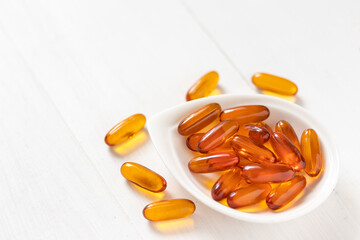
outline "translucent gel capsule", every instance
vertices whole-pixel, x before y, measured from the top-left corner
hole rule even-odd
[[[187,93],[186,98],[187,102],[188,101],[209,96],[211,92],[215,89],[218,83],[219,78],[219,74],[215,71],[211,71],[203,76],[191,87]]]
[[[298,175],[297,175],[290,181],[282,183],[277,187],[271,191],[267,197],[266,202],[269,208],[273,210],[276,210],[281,208],[287,205],[288,204],[302,192],[306,185],[306,180],[304,176]]]
[[[270,137],[270,133],[269,132],[265,126],[261,126],[249,124],[245,125],[240,126],[238,132],[235,134],[248,137],[257,144],[260,145],[261,145],[268,141]]]
[[[239,187],[241,183],[242,177],[241,175],[242,171],[240,168],[237,167],[230,170],[221,176],[216,182],[213,186],[211,191],[212,197],[214,200],[219,201],[227,197],[228,195]]]
[[[163,177],[149,169],[139,164],[131,162],[127,162],[122,165],[121,169],[121,173],[126,179],[139,186],[150,191],[155,192],[161,192],[165,190],[167,185],[167,183]]]
[[[299,150],[300,150],[300,146],[297,135],[296,134],[292,126],[288,122],[284,120],[281,120],[277,122],[275,126],[275,130],[276,132],[280,132],[284,134],[298,149]]]
[[[255,144],[251,139],[244,136],[239,135],[235,135],[231,140],[231,144],[234,149],[239,155],[241,157],[243,157],[251,161],[259,163],[272,163],[276,161],[276,157],[275,156],[270,150],[263,146]]]
[[[300,171],[305,168],[305,162],[303,157],[300,152],[292,142],[282,133],[278,132],[273,132],[275,134],[271,135],[270,142],[272,147],[280,162],[284,163],[290,166],[296,171]]]
[[[252,78],[252,83],[253,81],[254,85],[263,90],[266,90],[284,95],[294,95],[296,94],[298,89],[297,88],[296,84],[287,79],[279,77],[274,75],[263,73],[255,73]]]
[[[195,205],[192,201],[185,199],[174,199],[170,200],[165,200],[151,203],[146,206],[143,210],[143,214],[145,218],[151,221],[161,221],[170,220],[188,217],[194,213],[195,209]]]
[[[225,141],[237,132],[239,127],[237,121],[233,120],[227,120],[222,122],[221,122],[213,128],[206,133],[205,134],[199,141],[197,145],[197,147],[198,151],[202,153],[206,153],[213,149],[218,147],[222,145]]]
[[[105,141],[107,145],[111,146],[119,144],[126,141],[127,140],[132,136],[141,130],[142,130],[145,125],[146,121],[145,115],[141,114],[135,114],[131,116],[120,122],[116,125],[109,131],[105,137]]]
[[[243,171],[242,174],[244,178],[254,183],[260,183],[269,182],[274,183],[285,182],[291,180],[295,175],[295,174],[294,170],[290,167],[286,165],[282,164],[255,164],[251,165],[247,165],[243,167]]]
[[[197,132],[207,126],[218,118],[221,112],[221,107],[219,104],[215,103],[211,103],[197,110],[193,113],[188,116],[180,123],[178,127],[178,131],[180,134],[185,136],[190,135]]]
[[[312,177],[316,177],[320,172],[322,168],[323,164],[323,160],[322,157],[320,144],[317,133],[312,129],[307,129],[302,133],[301,140],[301,151],[303,156],[305,160],[305,170],[308,175]]]
[[[249,138],[254,142],[259,145],[261,145],[267,142],[270,138],[270,134],[268,130],[264,127],[261,126],[251,125],[249,132]]]
[[[220,120],[223,121],[227,119],[234,119],[238,121],[239,125],[241,125],[256,122],[260,122],[268,118],[270,112],[268,108],[262,105],[247,105],[243,106],[240,106],[223,110],[223,111],[220,116]]]
[[[190,150],[198,152],[196,151],[199,151],[197,149],[197,145],[199,141],[204,135],[204,133],[196,133],[191,135],[187,138],[186,143],[187,146]]]
[[[203,156],[200,156],[196,157],[189,161],[188,166],[191,172],[198,173],[207,173],[221,171],[229,169],[235,166],[239,163],[239,159],[235,152],[219,152],[218,153],[214,153]]]
[[[230,194],[227,200],[228,205],[233,208],[237,208],[249,206],[256,204],[265,199],[268,194],[271,190],[272,189],[270,184],[268,183],[254,183],[241,188],[231,193]]]
[[[256,122],[258,123],[253,123],[258,126],[265,127],[268,131],[270,134],[270,135],[273,134],[273,130],[272,129],[269,125],[264,122]]]

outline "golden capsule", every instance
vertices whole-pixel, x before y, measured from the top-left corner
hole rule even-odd
[[[316,177],[320,172],[322,170],[323,162],[321,151],[320,142],[317,133],[312,129],[307,129],[302,133],[301,140],[301,148],[302,154],[305,160],[305,170],[308,175],[312,177]]]
[[[268,183],[253,183],[255,184],[250,184],[237,190],[236,190],[230,194],[227,200],[228,205],[233,208],[237,208],[249,206],[256,204],[265,199],[268,194],[271,190],[272,189],[270,184]]]
[[[254,141],[253,142],[259,145],[262,145],[267,142],[270,138],[270,134],[266,127],[259,126],[253,125],[249,125],[251,126],[248,134],[250,139]]]
[[[240,157],[243,157],[251,161],[259,163],[272,163],[276,161],[276,157],[275,156],[270,150],[265,147],[264,146],[255,144],[251,139],[244,136],[239,135],[235,135],[230,141],[232,146],[237,153],[238,153]]]
[[[270,112],[268,108],[262,105],[247,105],[243,106],[240,106],[223,110],[221,114],[220,115],[220,120],[223,121],[229,119],[234,119],[238,121],[239,125],[247,124],[249,123],[260,122],[268,118]]]
[[[296,94],[298,89],[295,83],[294,83],[287,79],[273,75],[264,73],[255,73],[252,78],[252,83],[253,81],[254,85],[263,90],[267,90],[273,92],[284,95],[294,95]]]
[[[190,200],[184,199],[174,199],[170,200],[165,200],[151,203],[146,206],[143,210],[143,216],[147,219],[151,221],[162,221],[183,218],[187,217],[193,214],[196,208],[194,203]]]
[[[219,201],[227,197],[228,195],[239,187],[241,183],[242,177],[241,172],[242,174],[242,169],[238,167],[234,167],[236,168],[231,169],[220,177],[213,186],[211,191],[212,197],[214,200]]]
[[[202,153],[206,153],[213,149],[214,149],[222,145],[229,138],[237,132],[239,127],[237,121],[233,120],[228,120],[221,122],[213,128],[208,131],[199,141],[197,145],[197,147],[198,151]]]
[[[186,143],[187,147],[191,150],[196,152],[198,151],[197,149],[197,145],[199,141],[204,135],[206,133],[196,133],[191,135],[187,138]]]
[[[266,126],[255,125],[251,124],[246,124],[248,125],[243,125],[239,127],[239,129],[237,133],[237,135],[241,135],[247,137],[248,137],[255,143],[259,145],[262,145],[268,141],[270,137],[270,133],[266,127]]]
[[[145,115],[141,114],[135,114],[131,116],[122,121],[116,125],[109,131],[105,137],[105,141],[107,145],[111,146],[119,144],[126,141],[127,140],[132,136],[141,130],[142,130],[145,125],[146,121]]]
[[[211,71],[206,74],[199,79],[188,91],[186,97],[186,101],[188,101],[192,100],[209,96],[212,91],[215,90],[219,80],[219,75],[216,71]]]
[[[131,162],[125,162],[121,167],[121,173],[126,179],[139,186],[150,191],[155,192],[161,192],[165,190],[167,185],[167,183],[163,177],[149,169],[139,164]]]
[[[280,162],[284,163],[290,166],[296,171],[300,171],[305,168],[305,162],[303,157],[299,150],[296,147],[283,133],[279,132],[273,132],[275,133],[271,135],[270,140],[271,145]]]
[[[300,146],[299,141],[294,129],[293,128],[288,122],[284,120],[281,120],[277,122],[275,126],[275,131],[277,132],[281,132],[296,146],[298,150],[300,150]]]
[[[262,183],[269,182],[274,183],[285,182],[291,180],[295,175],[295,174],[294,170],[290,167],[286,165],[282,164],[250,164],[252,165],[247,165],[243,167],[243,171],[242,173],[243,177],[251,182],[256,183]]]
[[[181,135],[185,136],[190,135],[197,132],[207,126],[218,118],[221,112],[221,107],[219,104],[215,103],[211,103],[211,104],[206,105],[197,110],[193,113],[189,115],[180,123],[178,127],[178,131]]]
[[[267,197],[266,202],[269,208],[273,210],[276,210],[281,208],[287,205],[288,204],[297,196],[302,192],[306,185],[306,180],[304,176],[298,175],[297,175],[290,181],[282,183],[271,191]]]
[[[196,173],[207,173],[221,171],[229,169],[235,166],[239,163],[239,159],[236,153],[232,152],[218,152],[216,153],[212,153],[204,156],[200,156],[196,157],[189,161],[188,166],[191,172]]]

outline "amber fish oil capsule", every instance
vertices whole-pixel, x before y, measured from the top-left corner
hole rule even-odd
[[[277,132],[281,132],[296,146],[298,150],[300,150],[300,146],[299,141],[294,129],[293,128],[290,124],[290,123],[284,120],[281,120],[277,122],[275,126],[275,131]]]
[[[170,200],[165,200],[151,203],[146,206],[143,210],[143,216],[147,219],[151,221],[163,221],[183,218],[187,217],[193,214],[196,208],[194,203],[190,200],[184,199],[174,199]]]
[[[119,144],[126,141],[127,140],[132,136],[141,130],[142,130],[145,125],[146,121],[145,115],[141,114],[135,114],[131,116],[122,121],[116,125],[109,131],[105,137],[105,141],[107,145],[112,146]]]
[[[243,136],[239,135],[235,135],[230,141],[232,146],[237,153],[238,153],[240,157],[243,157],[251,161],[259,163],[266,163],[264,162],[272,163],[276,161],[276,157],[275,156],[270,150],[263,146],[255,144],[250,138]]]
[[[239,159],[235,152],[218,152],[214,153],[203,156],[200,156],[196,157],[189,161],[188,166],[191,172],[198,173],[207,173],[221,171],[229,169],[235,166],[239,163]]]
[[[213,90],[215,90],[219,80],[219,75],[216,71],[211,71],[206,74],[199,79],[188,91],[186,96],[186,100],[188,101],[209,96]]]
[[[266,119],[267,119],[270,114],[270,112],[268,108],[262,105],[246,105],[244,106],[240,106],[223,110],[220,116],[220,120],[223,121],[227,119],[234,119],[238,121],[239,125],[247,124],[249,123],[260,122]]]
[[[275,133],[271,135],[270,140],[271,146],[273,147],[275,154],[278,156],[278,160],[281,162],[291,166],[295,171],[300,171],[305,168],[305,162],[303,157],[299,150],[296,147],[283,133],[279,132],[273,132]]]
[[[267,197],[266,202],[269,208],[273,210],[277,210],[287,205],[288,204],[302,192],[306,185],[306,180],[304,176],[298,175],[297,175],[290,181],[282,183],[277,187],[271,191]]]
[[[211,104],[206,105],[197,110],[193,113],[189,115],[180,123],[178,127],[178,131],[181,135],[186,136],[193,134],[199,131],[217,119],[218,119],[221,112],[221,107],[219,104],[215,103],[211,103]]]
[[[238,167],[234,167],[236,168],[231,169],[220,177],[213,186],[211,191],[212,197],[214,200],[219,201],[227,197],[228,195],[239,187],[241,183],[242,177],[241,172],[242,174],[242,169]]]
[[[273,75],[264,73],[257,73],[253,75],[252,80],[253,84],[259,88],[259,89],[266,90],[276,93],[284,95],[288,95],[291,96],[296,94],[298,90],[296,84],[287,79]]]
[[[186,140],[186,144],[189,149],[196,152],[198,151],[197,149],[197,145],[199,141],[204,135],[204,133],[197,133],[190,135]]]
[[[226,120],[221,122],[213,128],[206,133],[205,134],[199,141],[197,145],[197,147],[198,151],[202,153],[206,153],[213,149],[214,149],[220,146],[229,138],[237,132],[239,127],[237,121],[233,120]]]
[[[139,164],[131,162],[127,162],[122,165],[121,169],[121,173],[123,177],[135,184],[143,188],[153,192],[161,192],[165,190],[167,185],[167,183],[163,177],[149,169]]]
[[[290,167],[286,165],[282,164],[250,164],[243,167],[243,171],[242,173],[243,177],[251,182],[256,183],[261,183],[270,182],[274,183],[285,182],[290,180],[294,178],[295,174],[294,170]]]
[[[320,172],[322,169],[323,165],[323,161],[321,152],[320,141],[319,141],[317,133],[312,129],[306,129],[303,133],[301,137],[301,149],[303,156],[305,160],[305,170],[308,175],[312,177],[316,177]]]
[[[270,184],[268,183],[253,183],[255,184],[250,184],[235,191],[231,193],[230,194],[227,200],[228,205],[232,208],[237,208],[249,206],[253,205],[265,199],[268,194],[271,190],[272,189]]]

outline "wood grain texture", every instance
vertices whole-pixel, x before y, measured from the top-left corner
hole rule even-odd
[[[360,155],[356,150],[356,136],[360,134],[359,130],[344,131],[341,123],[358,115],[359,110],[353,107],[359,101],[359,86],[360,38],[359,4],[355,1],[331,2],[320,1],[315,4],[309,1],[298,2],[238,1],[127,1],[111,0],[101,1],[69,0],[57,1],[27,0],[0,1],[0,124],[0,239],[217,239],[238,236],[243,239],[356,239],[359,235],[360,209],[360,196],[358,168]],[[224,93],[247,93],[255,91],[248,82],[255,71],[266,71],[293,79],[299,86],[299,104],[314,112],[328,128],[332,128],[344,160],[338,186],[329,199],[314,212],[296,220],[280,224],[254,224],[237,221],[213,211],[195,200],[177,183],[164,166],[145,131],[145,136],[138,148],[127,153],[118,154],[110,150],[103,142],[104,135],[116,122],[138,111],[149,117],[160,111],[185,101],[185,93],[195,80],[211,69],[220,72],[220,90]],[[151,201],[180,197],[194,200],[197,205],[196,213],[188,219],[164,223],[150,223],[142,217],[142,208]],[[140,190],[124,180],[118,171],[124,161],[132,161],[148,166],[165,177],[168,182],[168,190],[163,194],[151,194]]]

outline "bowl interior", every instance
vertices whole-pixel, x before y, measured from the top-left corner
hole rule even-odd
[[[336,148],[327,133],[316,119],[301,107],[297,105],[274,97],[254,94],[252,95],[221,95],[199,99],[194,101],[187,102],[162,112],[151,118],[148,122],[148,130],[154,144],[167,167],[180,184],[196,198],[208,206],[224,214],[244,221],[268,223],[284,221],[306,214],[321,204],[329,195],[335,186],[337,180],[338,170],[338,157]],[[217,202],[212,199],[208,184],[210,179],[216,179],[216,173],[208,174],[194,174],[189,171],[187,163],[194,157],[194,153],[187,148],[185,142],[186,138],[177,133],[177,125],[188,115],[208,103],[219,103],[223,109],[243,105],[259,104],[267,106],[270,110],[270,116],[265,122],[273,128],[278,120],[285,120],[291,123],[295,130],[299,138],[306,128],[314,128],[318,134],[322,147],[324,162],[324,170],[317,179],[307,186],[302,197],[294,204],[289,208],[284,211],[277,211],[245,212],[227,207],[222,204]]]

